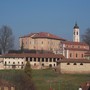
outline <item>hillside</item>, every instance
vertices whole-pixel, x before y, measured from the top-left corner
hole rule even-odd
[[[76,75],[78,74],[71,75],[67,74],[59,74],[54,71],[50,69],[46,69],[48,70],[33,70],[32,73],[32,78],[36,88],[36,90],[50,90],[49,88],[51,87],[55,90],[78,90],[79,85],[84,82],[89,81],[90,81],[90,75],[88,74],[84,75],[86,74],[81,75],[81,74]],[[17,86],[18,86],[17,82],[17,80],[19,84],[20,75],[24,74],[23,73],[23,71],[19,70],[3,70],[1,71],[0,72],[0,78],[3,79],[4,79],[16,85]]]

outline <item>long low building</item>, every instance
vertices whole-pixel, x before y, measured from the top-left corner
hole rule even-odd
[[[63,73],[64,75],[64,73],[71,74],[86,74],[90,73],[90,61],[86,59],[81,59],[83,60],[79,59],[81,60],[73,59],[69,60],[71,59],[64,59],[66,60],[61,60],[57,61],[57,70],[59,73]]]
[[[63,59],[64,59],[64,56],[60,54],[49,54],[51,53],[45,54],[34,54],[26,53],[23,53],[19,54],[7,54],[0,56],[0,58],[1,58],[3,62],[2,61],[3,67],[3,69],[23,69],[26,63],[26,61],[30,61],[31,67],[37,69],[51,67],[56,67],[57,66],[56,61]]]

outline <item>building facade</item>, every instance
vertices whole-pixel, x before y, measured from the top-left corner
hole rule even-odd
[[[42,50],[51,51],[55,53],[57,53],[58,50],[59,52],[61,42],[66,40],[62,38],[46,32],[41,32],[39,33],[32,33],[28,35],[20,37],[19,42],[20,40],[20,47],[21,47],[23,43],[23,47],[24,49],[35,50]]]
[[[57,62],[58,67],[57,65],[57,70],[59,73],[66,74],[64,73],[69,74],[89,74],[90,72],[90,61],[89,60],[81,59],[82,60],[78,59],[80,60],[74,59],[64,59],[66,60],[61,60]]]
[[[68,41],[64,41],[66,42],[62,42],[62,53],[66,58],[71,59],[84,59],[85,53],[89,50],[89,46],[85,43],[81,42],[76,42]]]
[[[29,61],[31,65],[31,68],[35,69],[39,69],[51,67],[52,68],[53,66],[53,68],[57,66],[56,61],[64,59],[63,55],[57,54],[33,54],[27,53],[23,53],[21,54],[6,54],[1,56],[2,60],[3,60],[2,65],[3,65],[3,69],[23,69],[25,66],[27,61]]]

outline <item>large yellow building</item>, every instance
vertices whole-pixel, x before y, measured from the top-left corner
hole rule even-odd
[[[60,44],[63,40],[64,41],[66,40],[62,38],[46,32],[40,32],[38,33],[32,33],[25,36],[23,36],[19,38],[20,42],[20,48],[22,45],[23,44],[24,49],[33,50],[40,50],[53,51],[54,53],[58,53],[56,52],[60,51]]]

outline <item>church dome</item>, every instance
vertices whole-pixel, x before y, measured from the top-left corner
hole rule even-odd
[[[74,29],[77,28],[78,30],[79,26],[77,24],[77,22],[74,27]]]

